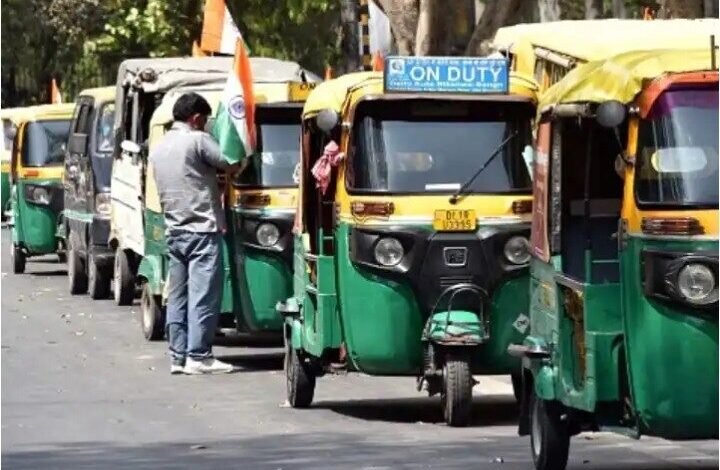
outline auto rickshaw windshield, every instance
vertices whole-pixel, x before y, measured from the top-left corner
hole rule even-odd
[[[258,125],[258,139],[259,147],[256,153],[251,157],[250,166],[239,176],[238,185],[272,187],[288,187],[297,185],[292,176],[298,163],[300,151],[299,149],[300,129],[299,123],[288,124],[282,123],[265,123]]]
[[[420,101],[390,106],[381,102],[370,102],[359,108],[354,134],[354,153],[347,177],[349,189],[359,191],[401,193],[452,193],[460,189],[463,184],[486,163],[495,149],[513,133],[517,133],[467,189],[466,193],[528,193],[531,189],[531,179],[523,157],[524,147],[529,144],[531,137],[529,113],[522,108],[516,110],[507,104],[453,103],[449,105],[428,101]]]
[[[61,165],[63,162],[66,144],[70,127],[70,120],[47,120],[30,122],[26,127],[22,155],[22,161],[24,166],[31,167],[39,167],[47,165]]]
[[[647,119],[641,121],[639,130],[635,187],[638,204],[652,206],[676,206],[694,208],[718,207],[718,89],[681,89],[665,91],[656,101]]]

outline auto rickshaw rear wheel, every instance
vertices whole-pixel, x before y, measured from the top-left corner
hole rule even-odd
[[[163,339],[165,334],[165,311],[161,304],[161,298],[152,293],[149,283],[145,282],[142,286],[140,316],[140,322],[145,339],[149,341],[159,341]]]
[[[536,470],[564,470],[567,464],[570,441],[570,436],[568,424],[562,420],[562,406],[559,402],[543,400],[533,393],[531,407],[531,422],[530,431],[532,456]]]
[[[85,263],[80,254],[75,248],[75,246],[71,236],[69,236],[68,253],[68,268],[67,266],[69,289],[71,295],[80,295],[86,293],[88,288],[88,280],[85,268]]]
[[[443,369],[443,383],[441,395],[441,404],[445,421],[449,426],[458,427],[466,426],[470,420],[472,409],[472,395],[473,381],[470,364],[470,355],[465,352],[458,352],[450,351],[446,354]]]
[[[308,408],[313,401],[316,378],[308,366],[299,356],[298,351],[291,347],[286,340],[285,362],[285,366],[287,393],[287,399],[290,405],[294,408]]]
[[[131,305],[135,296],[135,282],[129,259],[127,254],[122,248],[118,247],[115,252],[114,267],[114,299],[117,305],[122,306]]]
[[[19,246],[15,244],[12,244],[11,251],[11,256],[13,263],[13,274],[22,274],[25,272],[26,262],[26,258],[25,254]]]
[[[91,298],[95,300],[107,299],[110,297],[111,277],[108,267],[99,265],[97,260],[92,252],[90,251],[88,263],[88,290]]]

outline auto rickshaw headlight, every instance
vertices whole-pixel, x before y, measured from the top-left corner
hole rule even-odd
[[[98,214],[105,216],[109,216],[111,211],[111,202],[110,193],[98,193],[95,198],[95,209]]]
[[[36,204],[46,205],[50,205],[50,194],[47,188],[40,186],[32,185],[28,185],[26,191],[26,199]]]
[[[375,259],[380,264],[384,266],[394,266],[400,263],[405,253],[402,244],[397,239],[390,237],[386,237],[380,239],[376,244],[374,250]]]
[[[677,279],[678,289],[681,294],[689,303],[697,305],[707,305],[718,301],[718,288],[715,276],[710,268],[703,264],[697,263],[690,263],[685,266],[679,271]]]
[[[514,236],[506,241],[503,252],[505,257],[512,264],[520,265],[527,264],[530,260],[529,243],[526,237],[520,236]]]
[[[280,238],[280,234],[279,230],[277,226],[271,223],[261,223],[258,227],[256,231],[256,237],[260,245],[264,247],[269,247],[273,246],[277,244]]]

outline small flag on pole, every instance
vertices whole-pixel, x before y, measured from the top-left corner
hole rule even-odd
[[[254,116],[255,108],[252,77],[252,71],[249,57],[242,38],[238,38],[236,42],[235,59],[226,84],[224,90],[213,131],[223,153],[230,163],[236,163],[245,159],[254,153],[256,140]]]
[[[51,103],[54,104],[59,104],[63,102],[61,93],[56,80],[54,77],[51,81],[50,92]]]
[[[241,37],[239,30],[234,22],[229,10],[226,5],[225,0],[206,0],[204,14],[203,27],[201,37],[200,48],[204,51],[230,55],[234,54],[236,40]]]

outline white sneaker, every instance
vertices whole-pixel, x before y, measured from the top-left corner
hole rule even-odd
[[[170,369],[170,374],[172,375],[176,375],[183,374],[184,372],[184,366],[179,364],[176,364],[172,363]]]
[[[194,375],[220,373],[230,373],[237,370],[233,365],[220,361],[213,357],[201,360],[196,360],[188,357],[183,371],[185,374]]]

